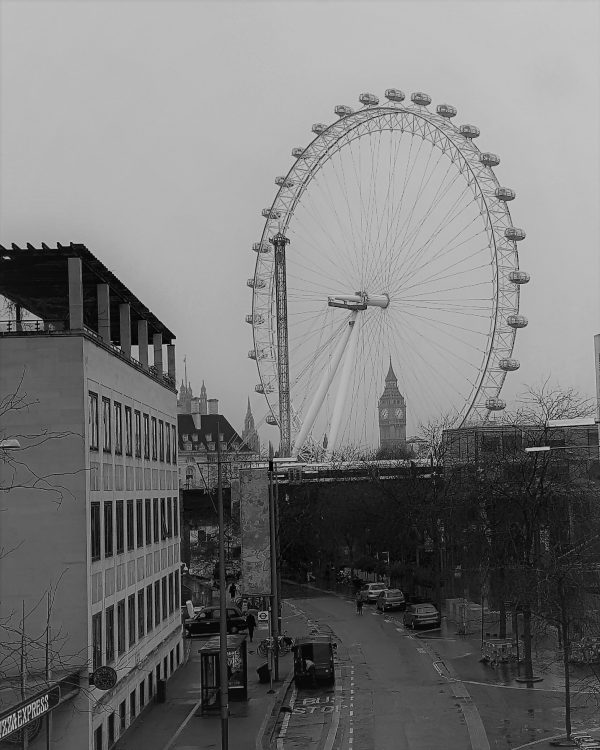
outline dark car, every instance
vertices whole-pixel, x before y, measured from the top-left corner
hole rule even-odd
[[[398,589],[386,589],[380,593],[377,599],[377,609],[382,612],[386,612],[388,610],[397,609],[404,610],[406,605],[404,595],[402,591]]]
[[[293,648],[294,658],[294,678],[296,685],[308,684],[315,685],[319,682],[331,684],[335,683],[334,660],[334,653],[337,647],[330,637],[325,635],[315,635],[298,638]]]
[[[187,637],[209,633],[218,633],[220,629],[220,606],[218,605],[204,607],[192,618],[186,620],[184,624],[185,633]],[[228,606],[226,611],[227,625],[227,633],[235,633],[247,629],[246,619],[239,608],[235,606]]]
[[[405,627],[410,627],[414,629],[421,626],[426,626],[435,628],[440,627],[441,622],[441,618],[440,614],[434,605],[430,603],[423,603],[421,604],[411,604],[407,606],[403,616],[403,622]]]

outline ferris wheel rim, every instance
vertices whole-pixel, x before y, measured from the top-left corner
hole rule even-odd
[[[468,407],[462,409],[458,426],[464,426],[473,414],[485,414],[483,422],[491,411],[486,405],[491,396],[497,399],[508,372],[497,367],[500,356],[511,361],[516,335],[515,327],[508,327],[505,321],[509,314],[517,314],[519,310],[520,285],[507,282],[508,272],[520,269],[516,242],[506,239],[506,230],[514,228],[506,201],[497,200],[492,212],[489,203],[492,197],[489,186],[500,189],[500,184],[491,167],[478,160],[482,152],[448,120],[420,106],[388,104],[380,106],[368,106],[340,118],[317,134],[304,150],[301,158],[296,158],[281,183],[266,216],[260,244],[278,231],[285,233],[294,217],[294,212],[303,193],[329,160],[349,142],[348,137],[351,132],[358,131],[352,138],[360,138],[359,128],[364,125],[376,124],[371,132],[383,132],[386,128],[377,122],[386,117],[391,121],[401,115],[414,126],[409,135],[427,140],[444,152],[455,149],[457,157],[463,160],[459,173],[469,172],[475,202],[480,199],[484,208],[479,211],[489,238],[488,247],[492,253],[495,278],[495,293],[493,303],[493,327],[488,337],[489,342],[478,382],[467,399]],[[264,388],[264,394],[273,417],[277,419],[278,394],[276,384],[276,347],[272,313],[268,317],[267,326],[254,322],[258,299],[272,298],[273,273],[268,270],[269,264],[259,251],[256,261],[252,297],[253,339],[255,356],[261,384]],[[314,160],[301,180],[297,180],[300,165],[310,159]],[[259,357],[265,343],[271,348],[272,356],[266,360]],[[426,135],[414,127],[416,122],[433,130]],[[267,279],[267,289],[260,289],[255,282],[259,279]],[[509,260],[502,276],[499,266]],[[488,181],[487,189],[482,186],[482,178]],[[490,366],[496,353],[495,367]],[[503,246],[499,249],[498,238]],[[439,145],[445,139],[444,147]]]

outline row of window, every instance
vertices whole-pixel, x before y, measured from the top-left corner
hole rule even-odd
[[[116,713],[112,712],[108,717],[106,727],[107,747],[111,748],[119,737],[124,733],[128,725],[133,722],[137,714],[141,712],[147,702],[146,694],[149,702],[153,697],[155,692],[155,687],[161,679],[166,680],[180,664],[181,660],[180,643],[175,648],[170,650],[169,657],[165,656],[162,663],[158,663],[139,684],[138,688],[133,690],[129,695],[129,722],[127,722],[127,700],[123,700],[119,705],[119,726],[117,735],[116,718]],[[101,723],[94,731],[94,750],[104,750],[104,727]]]
[[[104,664],[113,664],[116,656],[120,656],[133,647],[178,608],[180,604],[179,571],[175,571],[150,584],[116,603],[116,608],[112,605],[92,617],[93,671]],[[103,613],[104,615],[104,650],[103,647]]]
[[[177,447],[176,426],[148,414],[135,410],[128,406],[124,406],[125,442],[123,447],[123,408],[121,403],[102,396],[102,451],[107,452],[122,453],[129,456],[142,457],[142,447],[144,458],[177,464]],[[97,393],[88,391],[88,416],[89,442],[91,450],[99,450],[100,444],[99,398]]]
[[[177,497],[169,498],[134,499],[99,502],[92,502],[90,519],[91,523],[91,555],[92,561],[100,560],[102,552],[102,538],[104,542],[104,558],[111,558],[116,550],[116,554],[125,553],[125,544],[128,551],[179,536],[179,505]],[[103,505],[103,512],[101,515],[101,505]]]

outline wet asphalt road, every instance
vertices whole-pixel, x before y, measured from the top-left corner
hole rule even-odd
[[[328,750],[430,750],[437,748],[460,750],[486,745],[493,750],[514,750],[533,743],[531,748],[549,748],[549,739],[564,732],[564,699],[562,691],[547,680],[530,689],[514,682],[514,674],[508,669],[494,669],[480,662],[477,640],[458,637],[445,629],[415,635],[404,630],[401,613],[376,614],[374,606],[365,607],[363,617],[356,616],[352,600],[317,592],[308,598],[306,587],[287,590],[289,613],[294,612],[294,617],[326,631],[330,629],[339,640],[338,656],[339,674],[337,697],[331,691],[297,695],[294,713],[288,717],[287,737],[280,746],[284,750],[312,747]],[[573,696],[573,730],[588,730],[600,724],[597,693],[588,689]],[[466,708],[478,713],[485,742],[469,722]],[[457,698],[456,678],[469,698]],[[333,742],[331,720],[337,712],[338,719]]]

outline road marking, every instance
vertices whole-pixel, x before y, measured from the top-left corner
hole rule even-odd
[[[294,684],[290,701],[290,705],[291,711],[286,713],[283,719],[282,724],[277,741],[277,750],[283,750],[284,746],[284,741],[291,715],[293,711],[295,706],[295,702],[297,695],[297,689]]]

